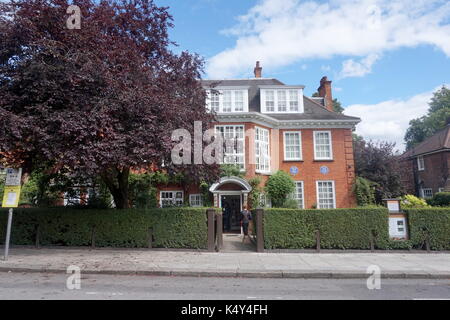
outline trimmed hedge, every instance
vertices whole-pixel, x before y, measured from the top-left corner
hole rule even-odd
[[[408,215],[410,236],[410,240],[414,248],[423,248],[426,237],[429,236],[430,246],[431,250],[450,250],[450,208],[422,208],[420,209],[409,209],[405,210]]]
[[[13,224],[11,236],[11,243],[15,245],[35,245],[37,225],[39,225],[40,245],[83,246],[91,245],[93,231],[96,247],[148,247],[148,230],[152,227],[154,240],[153,247],[176,248],[207,248],[207,221],[205,208],[182,208],[111,210],[55,208],[47,209],[42,208],[36,209],[14,209]],[[0,209],[0,244],[4,243],[6,230],[7,216],[7,210]]]
[[[321,248],[328,249],[370,249],[370,244],[371,234],[375,235],[374,239],[375,247],[381,249],[390,249],[392,244],[389,239],[388,228],[388,211],[384,208],[359,208],[355,209],[341,209],[323,210],[319,209],[309,210],[287,209],[269,209],[265,210],[264,219],[264,233],[265,249],[272,249],[279,248],[296,249],[313,248],[316,244],[315,231],[319,229],[321,240]]]

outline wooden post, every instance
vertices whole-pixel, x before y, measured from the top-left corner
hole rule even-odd
[[[95,225],[92,229],[91,238],[91,248],[95,248]]]
[[[208,231],[207,242],[207,249],[210,253],[215,251],[215,220],[215,210],[213,209],[207,209],[207,220],[208,228],[207,233]]]
[[[321,248],[320,243],[320,232],[318,229],[316,232],[316,251],[319,252],[320,252]]]
[[[264,231],[263,227],[264,211],[263,209],[256,209],[256,251],[259,252],[264,252]]]
[[[223,221],[222,212],[216,212],[216,229],[217,247],[217,251],[221,251],[220,250],[223,246]]]
[[[429,237],[429,233],[427,232],[425,240],[426,250],[428,252],[430,252],[431,251]]]
[[[148,248],[151,249],[152,249],[153,241],[153,230],[154,229],[150,228],[148,230]]]
[[[40,227],[38,224],[36,227],[36,234],[35,243],[35,247],[38,248],[40,247]]]
[[[370,234],[370,248],[371,252],[374,252],[374,235],[372,231]]]

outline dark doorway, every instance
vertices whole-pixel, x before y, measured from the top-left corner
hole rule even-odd
[[[224,232],[236,232],[240,233],[240,222],[241,200],[241,195],[221,195],[221,207],[223,208],[224,222],[223,220]],[[229,218],[229,222],[227,219],[227,214]]]

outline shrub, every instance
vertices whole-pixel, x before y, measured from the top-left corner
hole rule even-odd
[[[40,234],[40,244],[45,245],[78,246],[87,246],[91,244],[92,232],[95,232],[95,245],[101,247],[148,247],[149,228],[153,229],[154,247],[177,248],[206,248],[207,237],[206,208],[177,208],[140,210],[136,209],[122,210],[106,210],[55,208],[50,209],[38,208],[34,209],[14,209],[12,236],[12,244],[21,245],[33,245],[35,241],[37,226],[39,226]],[[0,243],[4,242],[7,216],[6,210],[0,210]]]
[[[294,209],[298,209],[299,205],[297,200],[293,199],[286,199],[282,206],[282,208]]]
[[[439,206],[446,207],[450,206],[450,192],[441,192],[435,194],[431,200],[430,198],[429,204],[433,206]]]
[[[401,207],[402,209],[415,208],[423,208],[430,207],[424,199],[421,199],[413,195],[407,195],[401,198]]]
[[[359,206],[364,206],[371,205],[375,204],[375,187],[374,187],[376,184],[366,179],[361,177],[357,177],[355,181],[355,183],[353,187],[353,191],[355,194],[357,202]]]
[[[261,206],[260,195],[261,197],[262,190],[260,186],[261,182],[261,177],[257,176],[254,177],[248,180],[248,182],[252,188],[252,190],[249,194],[249,198],[250,202],[252,208],[257,208]]]
[[[423,248],[426,238],[429,237],[430,245],[431,249],[436,250],[450,250],[450,209],[446,208],[422,208],[420,209],[409,209],[405,210],[408,215],[410,236],[410,240],[413,246],[417,248]]]
[[[244,178],[246,173],[243,171],[241,169],[238,165],[232,164],[221,164],[220,167],[220,177],[228,177],[233,176],[237,177]]]
[[[271,200],[274,207],[281,207],[284,203],[289,194],[291,194],[295,189],[295,184],[293,180],[289,174],[283,171],[279,170],[273,175],[268,179],[266,186],[266,190]]]
[[[385,249],[389,249],[388,220],[388,211],[384,208],[377,208],[375,209],[349,209],[315,210],[269,209],[265,210],[264,219],[264,234],[265,248],[269,249],[280,248],[302,249],[315,247],[316,242],[315,237],[315,231],[319,229],[321,237],[321,247],[329,249],[369,249],[372,233],[374,236],[376,248]]]

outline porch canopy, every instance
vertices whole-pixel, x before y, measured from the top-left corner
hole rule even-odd
[[[224,177],[219,180],[219,182],[215,183],[210,187],[209,191],[213,193],[219,193],[225,191],[240,191],[243,193],[249,193],[252,189],[252,188],[247,181],[241,178],[233,176],[229,176],[231,177]]]

